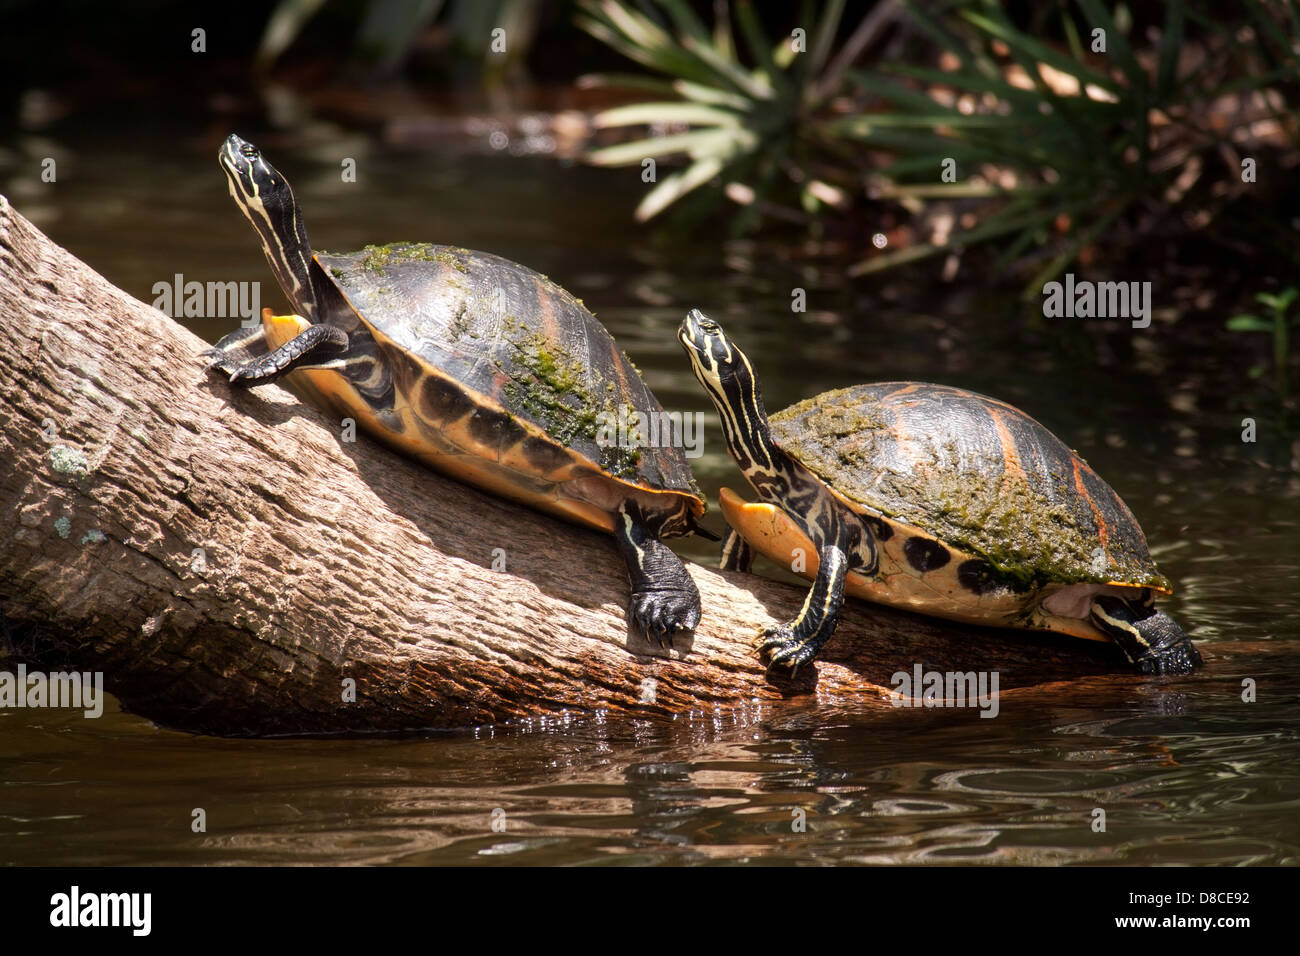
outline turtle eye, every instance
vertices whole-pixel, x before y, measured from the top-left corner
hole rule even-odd
[[[252,160],[255,160],[260,156],[258,148],[249,143],[246,143],[241,146],[240,151],[245,158]]]

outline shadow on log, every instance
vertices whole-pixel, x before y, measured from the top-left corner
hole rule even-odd
[[[728,710],[815,691],[825,698],[883,701],[895,671],[997,669],[1003,690],[1125,668],[1117,649],[1081,641],[967,628],[850,601],[824,660],[789,685],[770,681],[749,645],[757,629],[796,613],[804,592],[782,583],[690,565],[703,601],[704,619],[694,636],[679,636],[671,654],[647,643],[625,621],[628,581],[612,539],[493,498],[440,476],[365,439],[343,443],[336,422],[275,386],[240,393],[203,368],[203,341],[166,316],[128,296],[44,236],[0,197],[0,510],[0,616],[30,663],[99,672],[126,709],[173,727],[222,735],[388,731],[473,725],[566,711],[596,711],[650,716]],[[492,571],[494,554],[504,553],[507,571]],[[348,678],[355,680],[355,701],[344,701]]]

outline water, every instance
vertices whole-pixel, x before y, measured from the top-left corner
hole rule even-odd
[[[997,720],[980,720],[976,711],[898,710],[807,698],[720,719],[705,714],[652,723],[585,714],[527,724],[403,738],[236,741],[177,734],[111,707],[100,721],[62,712],[0,709],[0,864],[345,862],[484,864],[763,862],[1286,863],[1300,862],[1300,487],[1292,446],[1267,431],[1275,412],[1248,376],[1245,346],[1160,314],[1148,331],[1042,323],[1037,308],[916,273],[849,285],[838,278],[846,249],[723,240],[707,231],[667,240],[631,223],[641,186],[636,173],[572,167],[543,158],[387,152],[354,138],[347,147],[360,157],[358,184],[339,183],[336,144],[310,150],[262,145],[292,177],[317,246],[342,250],[401,238],[445,242],[496,252],[547,273],[587,302],[634,359],[667,408],[707,412],[705,451],[695,470],[711,499],[722,485],[746,490],[671,331],[691,306],[720,319],[752,356],[771,409],[832,387],[888,378],[937,381],[993,394],[1025,409],[1079,450],[1138,514],[1163,570],[1179,587],[1166,607],[1193,632],[1210,665],[1192,678],[1168,683],[1118,675],[1005,694]],[[142,143],[89,134],[71,143],[57,190],[28,182],[15,162],[0,168],[3,191],[57,240],[142,300],[170,278],[262,280],[271,306],[279,302],[253,234],[228,198],[214,159],[216,142],[197,135]],[[1260,420],[1260,443],[1240,442],[1242,417]],[[195,322],[197,332],[214,340],[231,322]],[[792,288],[807,290],[808,312],[790,313]],[[207,812],[207,833],[190,831],[194,808]],[[688,543],[683,553],[710,561],[711,546]],[[1242,701],[1245,678],[1256,683],[1258,702]],[[1093,830],[1094,810],[1106,811],[1106,831]]]

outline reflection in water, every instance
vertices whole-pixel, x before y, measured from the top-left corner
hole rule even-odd
[[[1274,687],[1281,701],[1245,706],[1230,690],[1231,680],[1200,681],[1180,694],[1185,712],[1177,717],[1143,694],[1141,682],[1119,690],[1094,677],[1079,701],[1010,694],[997,721],[938,711],[855,712],[797,703],[720,727],[711,719],[617,722],[594,716],[551,721],[547,728],[502,728],[407,739],[226,741],[170,733],[119,713],[95,724],[68,716],[9,711],[0,726],[7,756],[0,764],[5,796],[0,821],[5,863],[47,863],[52,850],[65,863],[369,862],[398,864],[660,862],[761,859],[766,862],[1293,863],[1300,859],[1300,755],[1296,683]],[[207,809],[209,832],[189,832],[192,807]],[[1093,829],[1098,809],[1105,811],[1105,832]]]
[[[671,331],[688,308],[700,307],[743,335],[773,410],[828,388],[872,380],[938,381],[998,396],[1024,408],[1080,451],[1138,514],[1162,568],[1179,586],[1168,607],[1200,640],[1210,668],[1186,682],[1100,677],[1004,697],[997,720],[979,720],[976,712],[893,710],[803,701],[655,722],[613,722],[595,714],[410,739],[226,741],[175,734],[115,712],[96,722],[60,713],[0,710],[0,864],[341,862],[440,863],[712,862],[1300,863],[1300,646],[1300,485],[1286,450],[1244,447],[1238,438],[1243,388],[1232,355],[1158,320],[1143,334],[1044,325],[1033,306],[900,275],[844,284],[834,256],[855,257],[851,242],[803,249],[701,236],[669,240],[629,224],[640,186],[636,177],[539,160],[396,153],[349,143],[360,164],[357,185],[341,185],[331,149],[275,156],[296,182],[315,243],[331,250],[405,239],[464,244],[526,262],[584,298],[638,364],[667,409],[706,412],[704,456],[692,464],[711,499],[723,483],[747,492]],[[254,239],[230,201],[210,151],[153,147],[147,171],[119,145],[74,150],[79,175],[27,204],[20,189],[9,193],[57,239],[141,299],[179,272],[191,280],[261,280],[266,305],[280,299]],[[682,550],[710,562],[716,546],[693,541]],[[208,832],[190,831],[193,808],[207,810]],[[220,319],[194,328],[212,340],[229,324]],[[790,311],[794,287],[807,291],[807,312]],[[1256,682],[1258,703],[1242,702],[1243,678]],[[1094,831],[1095,810],[1105,810],[1106,831]]]

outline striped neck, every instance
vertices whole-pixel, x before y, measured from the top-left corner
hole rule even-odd
[[[695,376],[705,388],[719,413],[730,453],[762,501],[776,506],[796,521],[819,549],[833,543],[854,555],[855,567],[875,568],[875,558],[872,542],[844,527],[836,500],[824,483],[793,456],[784,451],[774,439],[753,369],[746,355],[726,336],[719,325],[697,310],[690,311],[678,331],[678,338],[690,359]]]
[[[771,437],[770,427],[759,387],[746,357],[741,353],[736,353],[740,360],[730,373],[721,377],[718,391],[710,392],[721,418],[729,450],[752,481],[754,472],[765,475],[776,472],[779,453]]]
[[[221,149],[219,160],[228,180],[231,195],[259,235],[268,264],[295,311],[310,321],[316,321],[319,300],[312,273],[312,252],[297,200],[289,183],[278,171],[263,159],[257,148],[232,134]]]
[[[688,348],[694,372],[717,408],[730,454],[756,491],[764,500],[774,503],[786,497],[803,472],[803,468],[778,446],[772,437],[767,415],[753,368],[745,354],[720,332],[715,336],[709,336],[708,345],[702,349]]]

